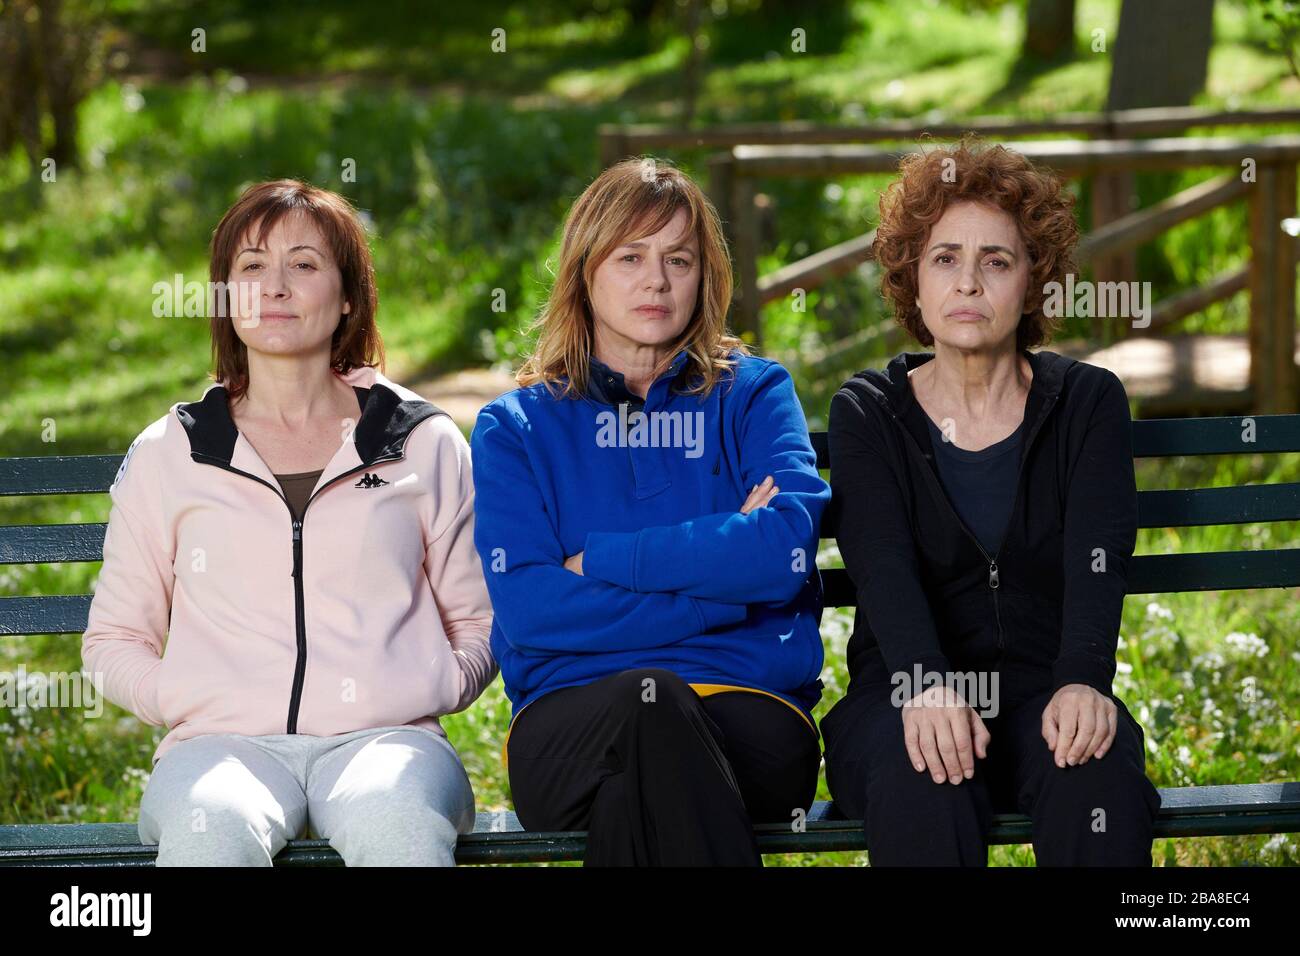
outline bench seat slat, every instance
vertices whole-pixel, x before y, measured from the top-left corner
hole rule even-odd
[[[1161,789],[1161,808],[1156,827],[1156,837],[1220,835],[1272,832],[1300,832],[1300,782]],[[110,823],[106,824],[48,824],[0,826],[0,865],[150,865],[157,848],[140,844],[135,824]],[[473,832],[460,837],[456,855],[459,863],[536,862],[580,859],[586,844],[584,832],[528,832],[521,829],[516,815],[509,810],[478,813]],[[837,817],[830,803],[818,802],[807,817],[805,832],[795,833],[788,824],[766,824],[754,828],[760,848],[764,853],[793,852],[855,851],[866,849],[861,822]],[[341,865],[341,860],[325,840],[294,840],[275,860],[281,866]],[[1030,841],[1030,820],[1019,814],[995,814],[991,839],[992,844],[1022,843]]]

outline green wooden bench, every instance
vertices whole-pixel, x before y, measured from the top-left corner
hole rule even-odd
[[[1300,832],[1300,782],[1162,789],[1156,832],[1158,838]],[[1238,552],[1139,556],[1132,560],[1130,594],[1300,586],[1300,548]],[[100,824],[24,824],[0,826],[0,865],[132,866],[153,864],[155,848],[140,845],[134,823]],[[1139,520],[1143,529],[1300,520],[1300,483],[1139,492]],[[1157,457],[1300,452],[1300,415],[1254,415],[1254,443],[1243,442],[1244,419],[1234,417],[1136,421],[1133,427],[1135,457]],[[479,813],[474,832],[461,838],[456,854],[460,864],[580,860],[585,846],[585,833],[524,832],[512,811]],[[104,493],[117,471],[121,455],[0,459],[0,496]],[[0,564],[101,561],[104,524],[0,527]],[[758,843],[764,853],[865,850],[862,823],[840,818],[832,805],[819,801],[798,833],[789,823],[756,826]],[[0,635],[81,634],[85,629],[91,596],[0,597]],[[341,865],[341,860],[324,840],[294,840],[275,858],[278,866]],[[826,606],[855,606],[855,591],[844,569],[825,569],[822,573]],[[990,840],[998,844],[1030,842],[1030,822],[1024,815],[997,815]],[[825,433],[811,435],[821,468],[829,463]]]

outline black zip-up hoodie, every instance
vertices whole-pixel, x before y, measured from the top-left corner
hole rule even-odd
[[[988,555],[954,510],[940,483],[924,411],[913,395],[906,373],[934,357],[931,353],[901,353],[885,369],[857,372],[832,398],[829,417],[832,499],[830,520],[859,603],[848,649],[850,691],[920,666],[923,672],[998,671],[1003,708],[1070,683],[1084,683],[1110,695],[1127,570],[1136,541],[1137,503],[1128,401],[1122,383],[1112,372],[1047,351],[1023,352],[1034,372],[1027,400],[1019,479],[1010,520],[999,553]]]

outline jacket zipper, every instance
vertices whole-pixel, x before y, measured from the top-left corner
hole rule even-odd
[[[303,507],[302,518],[294,517],[292,509],[282,491],[255,475],[232,467],[220,460],[202,455],[192,455],[195,460],[207,463],[229,472],[246,477],[271,489],[285,505],[291,515],[293,567],[292,573],[295,596],[296,659],[286,728],[286,734],[296,734],[298,718],[305,675],[307,649],[305,623],[305,591],[303,577],[303,557],[302,530],[307,508],[318,495],[334,483],[383,463],[401,459],[401,453],[375,459],[334,477],[310,496]]]
[[[941,497],[953,518],[979,550],[988,565],[988,586],[991,592],[997,630],[997,645],[1000,653],[1006,650],[997,591],[1000,586],[1000,574],[997,563],[1019,501],[1025,462],[1028,458],[1042,425],[1055,403],[1057,396],[1052,396],[1040,413],[1039,417],[1026,441],[1018,468],[1016,486],[1009,518],[1002,535],[997,553],[991,558],[980,541],[963,521],[940,484]],[[918,442],[891,407],[886,408],[917,451],[925,459]],[[938,482],[934,467],[927,463]]]
[[[303,574],[302,520],[295,517],[292,522],[293,558],[293,577],[295,593],[296,657],[289,712],[286,724],[286,734],[297,734],[297,719],[303,685],[305,680],[305,667],[307,650],[305,627],[305,600]]]

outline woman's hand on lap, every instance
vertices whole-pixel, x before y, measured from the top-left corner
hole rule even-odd
[[[954,689],[943,686],[933,686],[927,688],[902,706],[905,744],[914,769],[921,773],[928,769],[936,783],[950,782],[956,785],[974,776],[974,757],[985,758],[991,736],[980,717]]]

